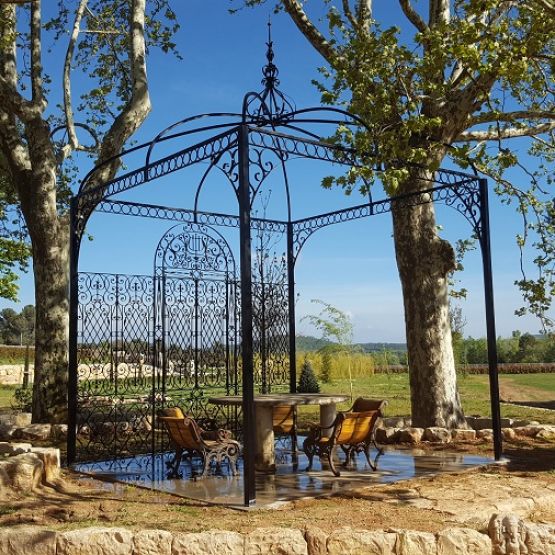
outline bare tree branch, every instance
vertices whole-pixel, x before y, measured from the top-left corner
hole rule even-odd
[[[431,28],[439,24],[448,23],[450,19],[450,0],[429,0],[429,21],[428,26]]]
[[[534,119],[542,120],[546,119],[551,120],[555,120],[555,111],[526,111],[503,112],[487,112],[481,113],[471,118],[469,122],[471,126],[483,123],[498,122],[498,121],[509,122],[516,122],[522,120],[536,120]]]
[[[555,121],[540,124],[533,126],[511,127],[502,127],[499,129],[492,129],[484,131],[465,131],[458,135],[454,140],[456,142],[489,141],[493,140],[506,139],[521,137],[532,137],[539,134],[547,133],[555,129]]]
[[[409,0],[398,0],[404,14],[407,18],[415,27],[419,32],[424,33],[428,30],[428,27],[424,21],[416,11]]]
[[[79,144],[76,132],[72,103],[71,88],[71,68],[75,47],[80,31],[80,25],[89,0],[81,0],[76,12],[72,30],[66,53],[63,71],[63,81],[64,109],[66,121],[66,127],[68,135],[68,144],[61,150],[64,158],[68,156],[71,150],[78,148]]]
[[[46,107],[43,91],[42,66],[41,29],[42,25],[41,16],[41,0],[35,0],[31,5],[31,77],[32,99],[34,105],[38,107],[43,111]]]
[[[0,80],[4,80],[7,95],[16,94],[17,80],[17,68],[16,64],[17,54],[16,31],[16,13],[14,5],[0,5]],[[20,172],[30,168],[30,162],[28,156],[28,150],[21,140],[17,129],[15,112],[9,108],[8,104],[3,101],[0,104],[0,147],[12,173]]]
[[[363,30],[363,32],[368,32],[371,24],[373,13],[373,0],[358,0],[356,8],[356,17],[358,21],[359,28]]]
[[[145,20],[146,0],[132,0],[130,20],[131,38],[130,54],[132,85],[131,97],[122,111],[117,117],[102,141],[100,149],[99,162],[106,160],[120,153],[125,143],[145,120],[151,108],[147,79],[146,62],[145,27]],[[115,161],[105,166],[89,183],[89,187],[93,187],[112,178],[119,167],[119,162]]]
[[[342,0],[342,4],[344,15],[346,16],[350,23],[353,29],[357,29],[358,23],[355,18],[352,12],[349,4],[349,0]]]
[[[550,0],[528,0],[529,5],[536,5],[541,8],[542,8],[546,11],[553,16],[555,16],[555,2],[554,2]]]
[[[330,43],[312,23],[303,9],[301,3],[297,0],[282,0],[286,10],[298,28],[309,41],[316,50],[323,56],[326,61],[332,65],[337,57],[337,53]]]

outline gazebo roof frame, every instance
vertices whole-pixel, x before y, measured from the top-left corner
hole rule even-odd
[[[292,217],[286,162],[294,157],[317,160],[358,168],[372,163],[373,153],[360,153],[316,134],[303,125],[347,126],[351,128],[368,128],[360,118],[340,108],[320,107],[297,110],[292,103],[278,88],[277,69],[273,63],[273,51],[271,37],[268,42],[268,64],[264,67],[263,93],[249,93],[244,97],[242,113],[207,113],[184,119],[166,128],[151,141],[133,147],[93,168],[82,181],[79,191],[71,200],[71,223],[70,368],[77,365],[77,310],[76,285],[80,244],[88,220],[93,211],[239,228],[240,232],[242,309],[244,425],[245,429],[245,504],[251,505],[256,497],[254,485],[254,394],[252,378],[252,313],[250,253],[251,246],[250,229],[277,231],[287,234],[290,295],[294,295],[294,264],[304,243],[318,229],[342,222],[389,212],[396,202],[408,207],[431,202],[442,202],[456,209],[468,220],[480,242],[484,273],[491,397],[496,459],[501,457],[501,438],[489,228],[487,190],[487,182],[477,176],[449,169],[439,169],[428,179],[432,186],[424,190],[374,201],[370,194],[367,202],[343,209],[296,219]],[[210,164],[197,188],[193,209],[176,208],[112,199],[116,195],[207,160]],[[208,173],[215,168],[221,170],[233,187],[238,200],[239,211],[237,215],[202,211],[198,209],[199,195]],[[281,168],[286,189],[288,216],[285,220],[252,217],[253,201],[266,178],[276,168]],[[144,164],[105,182],[100,179],[103,171],[140,152],[144,153]],[[216,134],[158,159],[153,159],[156,146],[205,133]],[[70,372],[69,415],[76,412],[77,377]],[[70,422],[68,437],[68,461],[75,457],[75,422]],[[229,120],[188,128],[202,120],[213,120]],[[265,161],[264,155],[269,152],[276,156],[279,163]],[[399,162],[397,166],[425,170],[417,165]],[[294,332],[294,312],[290,311],[290,332]]]

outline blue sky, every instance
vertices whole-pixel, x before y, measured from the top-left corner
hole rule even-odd
[[[151,56],[148,69],[153,107],[152,113],[135,138],[140,142],[147,141],[163,128],[175,121],[196,113],[228,111],[239,113],[244,92],[260,89],[261,68],[265,61],[266,24],[271,5],[228,15],[228,1],[187,0],[174,2],[182,25],[177,40],[183,61],[156,53]],[[395,263],[389,214],[322,229],[308,240],[297,265],[298,316],[315,311],[310,299],[322,299],[349,313],[353,319],[356,341],[405,341],[401,291]],[[83,242],[81,270],[150,273],[157,240],[173,224],[97,214],[91,221],[88,230],[94,240]],[[501,205],[492,194],[491,222],[497,326],[499,335],[508,335],[515,329],[537,332],[540,326],[536,319],[514,317],[514,310],[521,305],[520,295],[513,283],[519,276],[519,256],[513,236],[519,231],[519,220],[513,208]],[[277,65],[280,69],[281,89],[294,99],[298,108],[319,104],[319,95],[310,80],[318,77],[317,69],[323,62],[284,14],[273,16],[273,34]],[[357,194],[348,199],[339,191],[324,191],[319,184],[327,170],[321,166],[299,164],[291,170],[294,181],[294,215],[299,216],[363,202]],[[481,260],[477,250],[468,256],[463,274],[458,277],[469,292],[468,299],[461,303],[467,322],[465,335],[485,336]],[[191,199],[192,183],[198,174],[178,174],[128,194],[125,198],[175,206],[187,206]],[[463,217],[451,209],[439,208],[438,221],[444,228],[443,237],[452,240],[469,236],[470,229]],[[233,201],[228,190],[215,182],[210,183],[202,200],[202,208],[220,211],[233,210]],[[32,277],[28,274],[22,277],[19,305],[0,300],[0,308],[33,303]],[[277,185],[271,192],[278,213],[284,207]],[[47,58],[45,66],[55,75],[62,69]],[[307,324],[299,320],[298,332],[313,333]],[[91,168],[87,159],[81,164],[84,172]],[[376,190],[375,199],[384,196]]]

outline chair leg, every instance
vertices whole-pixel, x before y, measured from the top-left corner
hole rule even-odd
[[[297,454],[297,436],[296,431],[294,428],[291,434],[292,449],[293,453]]]
[[[203,478],[208,474],[208,470],[209,470],[211,458],[209,454],[207,453],[202,453],[202,468],[203,468],[201,476]]]
[[[308,463],[309,463],[306,469],[306,471],[308,471],[312,470],[313,460],[315,452],[315,448],[314,445],[310,443],[305,440],[303,444],[303,449],[308,459]]]
[[[364,449],[364,452],[368,463],[374,472],[375,471],[377,470],[377,459],[380,455],[379,451],[374,462],[371,460],[370,453],[370,444],[367,444]]]
[[[173,460],[166,463],[170,471],[168,475],[169,478],[177,478],[181,477],[179,471],[179,467],[181,463],[183,453],[183,449],[177,446],[174,456]]]
[[[333,456],[335,451],[335,446],[334,448],[328,449],[327,452],[327,457],[330,468],[333,474],[338,477],[340,476],[340,471],[336,468],[333,460]]]

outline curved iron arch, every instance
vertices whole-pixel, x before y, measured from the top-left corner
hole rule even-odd
[[[236,275],[235,259],[228,243],[222,234],[209,225],[192,222],[174,225],[164,233],[157,246],[154,259],[154,275],[168,274],[168,263],[172,264],[171,270],[188,272],[194,277],[201,277],[205,274],[220,274],[235,279]]]

